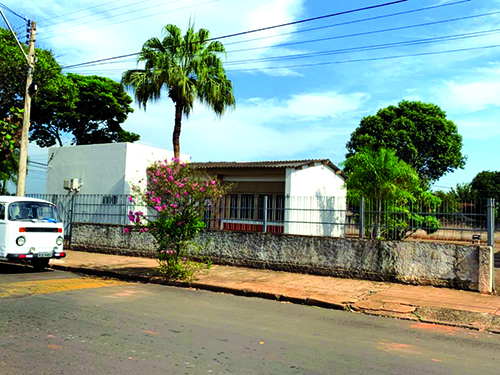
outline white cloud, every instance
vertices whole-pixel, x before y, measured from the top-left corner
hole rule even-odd
[[[43,21],[38,24],[38,43],[40,47],[54,50],[56,55],[64,54],[61,61],[66,65],[95,60],[139,51],[145,41],[152,37],[161,37],[162,27],[169,22],[175,24],[185,31],[190,17],[195,23],[195,28],[207,28],[214,37],[290,22],[301,17],[304,0],[269,0],[237,1],[223,0],[215,1],[205,0],[161,1],[161,0],[114,2],[80,13],[76,13],[51,21],[49,15],[69,13],[79,9],[99,6],[99,1],[86,1],[84,6],[77,2],[68,2],[61,0],[46,1],[42,3],[32,0],[26,0],[21,7],[33,14],[33,8]],[[269,47],[288,40],[294,36],[278,36],[278,34],[295,30],[295,25],[284,28],[274,29],[225,40],[227,51],[252,47]],[[75,72],[106,75],[118,80],[123,71],[135,67],[135,58],[124,63],[74,69]],[[287,50],[283,48],[268,48],[232,54],[228,53],[228,60],[244,60],[286,54]],[[287,69],[265,71],[270,75],[296,75],[297,73]],[[266,67],[272,63],[236,65],[233,69],[244,69],[250,66]],[[238,44],[242,41],[262,37],[267,38],[249,43]],[[104,11],[116,9],[108,13]],[[118,17],[110,16],[124,14]]]
[[[453,80],[445,82],[443,86],[434,89],[435,95],[440,105],[447,110],[462,113],[468,113],[483,110],[488,108],[500,106],[500,76],[490,76],[490,78],[476,77],[476,81],[468,77],[462,81],[457,81]]]
[[[332,92],[295,95],[285,100],[255,98],[239,103],[236,110],[228,113],[221,119],[215,119],[213,113],[198,105],[189,119],[183,121],[181,140],[181,149],[192,156],[196,160],[243,160],[284,159],[298,157],[305,154],[317,157],[329,157],[316,154],[330,148],[331,153],[340,154],[332,142],[345,137],[353,131],[352,124],[358,124],[360,119],[353,119],[369,97],[364,93],[341,94]],[[142,135],[141,142],[162,148],[171,149],[171,134],[174,119],[173,104],[166,102],[161,105],[149,106],[147,112],[147,123],[143,123],[144,112],[138,111],[131,116],[126,125],[127,130],[138,132]]]

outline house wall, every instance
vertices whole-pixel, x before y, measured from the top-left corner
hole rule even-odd
[[[124,194],[125,190],[125,170],[126,162],[127,144],[123,143],[114,143],[116,144],[50,147],[48,154],[48,166],[46,188],[46,194],[66,194],[69,192],[63,188],[64,179],[78,178],[82,184],[79,194]]]
[[[343,237],[345,232],[346,192],[343,188],[344,182],[343,178],[335,173],[329,166],[318,163],[312,166],[305,166],[301,169],[287,168],[286,173],[285,227],[284,232],[289,234],[312,235]]]
[[[127,148],[125,174],[125,181],[126,181],[124,194],[128,194],[131,190],[131,185],[140,185],[145,186],[146,178],[146,167],[157,161],[165,160],[169,163],[175,154],[171,151],[165,150],[147,146],[131,143],[127,143]],[[180,160],[186,162],[191,162],[191,157],[186,154],[180,154]],[[142,180],[142,184],[138,183]]]
[[[493,251],[491,247],[424,242],[395,242],[324,237],[318,237],[276,234],[205,231],[194,240],[201,245],[201,254],[219,264],[253,267],[340,277],[359,278],[383,281],[396,281],[409,284],[445,286],[491,293],[493,285]],[[156,244],[154,238],[147,233],[126,235],[123,226],[114,225],[75,223],[73,230],[73,245],[75,249],[88,251],[136,256],[156,257]]]
[[[63,187],[64,179],[78,178],[82,185],[78,194],[106,194],[115,195],[128,194],[130,190],[130,183],[136,183],[141,179],[145,181],[145,169],[151,162],[164,159],[171,160],[173,152],[148,146],[130,143],[113,143],[107,144],[55,147],[50,147],[48,155],[48,167],[46,189],[46,194],[67,194]],[[190,156],[181,153],[181,160],[190,162]]]

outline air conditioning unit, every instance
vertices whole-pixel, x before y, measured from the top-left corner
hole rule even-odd
[[[80,187],[79,184],[79,179],[75,178],[71,179],[64,179],[64,186],[63,186],[65,190],[74,191],[78,191]]]

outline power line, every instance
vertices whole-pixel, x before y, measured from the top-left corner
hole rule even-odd
[[[2,3],[0,3],[0,7],[1,7],[11,13],[22,19],[27,22],[29,20],[15,12],[8,7]]]
[[[426,44],[448,38],[452,40],[455,39],[464,39],[483,36],[489,33],[496,33],[499,29],[488,30],[470,33],[450,35],[449,36],[421,39],[410,41],[367,46],[336,50],[315,52],[304,54],[272,57],[257,59],[234,61],[229,61],[224,64],[228,65],[255,62],[275,61],[298,58],[303,58],[311,56],[320,55],[337,54],[349,52],[354,52],[363,50],[382,49],[390,48],[400,46],[415,44]],[[334,39],[339,39],[393,31],[397,31],[405,29],[428,26],[437,24],[461,21],[465,19],[475,18],[489,16],[500,13],[500,11],[475,15],[431,22],[385,29],[379,30],[374,30],[361,33],[339,35],[334,37],[319,39],[288,43],[271,46],[270,47],[286,46]],[[140,53],[132,53],[134,54],[123,55],[112,58],[96,60],[90,62],[71,65],[62,68],[68,68],[104,65],[100,62],[102,62],[114,59],[119,59],[138,55]],[[228,51],[226,53],[246,51],[253,49]],[[264,47],[257,47],[255,49],[266,48]],[[125,61],[118,61],[120,63]]]
[[[96,20],[78,23],[69,27],[63,27],[46,31],[50,34],[58,31],[59,30],[64,30],[75,27],[85,24],[86,25],[106,19],[106,20],[112,18],[132,13],[136,13],[145,10],[156,7],[167,5],[171,3],[181,1],[179,0],[171,1],[140,9],[134,10],[132,11],[110,16],[105,18],[101,18]],[[102,11],[97,13],[85,16],[75,18],[63,21],[63,23],[67,23],[75,20],[79,20],[90,17],[120,9],[150,1],[148,0],[142,0],[137,2]],[[57,25],[55,23],[47,27]]]
[[[500,47],[500,44],[494,45],[487,46],[466,48],[451,50],[440,51],[411,54],[388,56],[374,58],[358,59],[347,60],[304,64],[291,65],[279,66],[256,68],[226,70],[226,72],[240,72],[251,71],[270,70],[283,69],[298,68],[320,66],[340,64],[376,61],[387,60],[403,58],[410,57],[414,57],[436,55],[469,51],[491,49]]]
[[[298,59],[305,58],[323,56],[353,52],[361,52],[384,49],[410,46],[442,42],[453,40],[459,40],[480,37],[498,33],[500,32],[500,28],[498,29],[487,30],[468,33],[449,35],[437,37],[429,38],[398,42],[371,45],[324,51],[320,51],[309,53],[290,55],[276,56],[264,58],[229,61],[224,64],[227,65],[235,65],[260,62],[266,62]],[[84,71],[88,74],[91,73],[122,72],[124,69],[95,69]],[[87,68],[90,66],[84,66],[80,68]],[[92,65],[89,67],[96,66],[100,66],[98,65]]]
[[[281,24],[270,26],[263,28],[245,31],[221,36],[208,39],[207,41],[211,41],[223,39],[236,36],[249,34],[272,29],[279,28],[291,25],[308,22],[315,21],[321,19],[362,11],[369,9],[379,8],[384,7],[391,5],[408,1],[409,0],[399,0],[391,2],[362,8],[353,9],[346,11],[334,13],[316,17],[294,21],[289,23]],[[72,67],[82,66],[96,63],[101,62],[138,55],[141,53],[139,52],[134,53],[96,60],[62,67],[64,69]]]
[[[119,0],[114,0],[103,4],[101,4],[87,8],[82,9],[71,12],[57,16],[52,17],[44,19],[40,21],[38,21],[38,24],[45,22],[45,21],[52,20],[74,14],[82,12],[96,8],[111,4],[117,2],[121,1]]]
[[[245,43],[267,39],[272,38],[307,32],[320,30],[339,26],[343,26],[357,23],[381,19],[391,17],[409,14],[419,12],[450,6],[455,5],[466,3],[473,0],[461,0],[459,1],[451,2],[438,5],[420,8],[377,16],[365,18],[333,24],[316,27],[312,28],[297,30],[285,33],[278,34],[265,36],[257,38],[243,40],[229,43],[225,43],[225,46],[238,44]]]
[[[46,167],[47,165],[47,164],[34,161],[30,161],[32,160],[28,161],[29,164],[33,164],[42,166]]]
[[[291,22],[272,26],[251,30],[227,35],[216,38],[213,38],[218,40],[233,37],[239,36],[262,31],[265,31],[277,28],[310,22],[342,15],[344,15],[362,11],[374,9],[394,5],[400,3],[406,2],[409,0],[398,0],[390,2],[376,5],[360,8],[350,10],[346,11],[338,12],[325,15]]]
[[[74,31],[72,32],[40,38],[39,40],[43,40],[51,38],[55,38],[74,34],[93,30],[104,27],[107,27],[127,22],[130,22],[163,14],[196,7],[212,3],[219,1],[220,0],[212,0],[203,2],[186,6],[166,11],[134,18],[120,21],[114,23],[102,25],[87,29]],[[179,0],[174,0],[177,1]]]
[[[388,32],[404,30],[414,28],[429,26],[453,22],[461,21],[469,19],[484,17],[493,15],[500,14],[500,11],[495,11],[476,15],[468,16],[461,17],[443,20],[417,24],[384,29],[378,30],[374,30],[365,32],[349,34],[317,39],[277,44],[270,46],[265,46],[229,51],[226,52],[229,53],[246,52],[250,51],[271,48],[275,48],[295,45],[339,39],[361,36],[369,35]]]
[[[486,36],[500,32],[500,29],[494,29],[490,30],[480,31],[475,32],[459,34],[428,38],[397,42],[371,45],[324,51],[320,51],[308,53],[289,55],[276,56],[256,59],[252,59],[229,61],[224,64],[226,65],[234,65],[258,62],[265,62],[297,59],[321,56],[326,56],[336,54],[340,54],[352,52],[359,52],[376,50],[425,44],[455,40],[459,40]]]

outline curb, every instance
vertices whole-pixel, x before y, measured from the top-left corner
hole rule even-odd
[[[465,315],[466,321],[472,321],[477,317],[477,313],[460,310],[455,310],[440,308],[423,308],[416,305],[414,313],[401,313],[393,311],[367,309],[359,308],[356,304],[346,303],[334,303],[318,299],[312,297],[302,298],[247,289],[241,289],[207,284],[196,282],[168,281],[161,278],[152,276],[132,275],[115,271],[57,265],[50,265],[51,269],[102,277],[107,277],[126,281],[146,283],[191,289],[195,289],[247,297],[252,297],[290,303],[343,311],[374,316],[405,320],[416,322],[440,325],[468,329],[478,331],[484,331],[496,334],[500,334],[500,325],[493,325],[495,317],[490,314],[481,314],[484,318],[491,321],[478,325],[452,321],[447,321],[421,316],[424,309],[427,316],[438,316],[444,312],[451,312]]]

